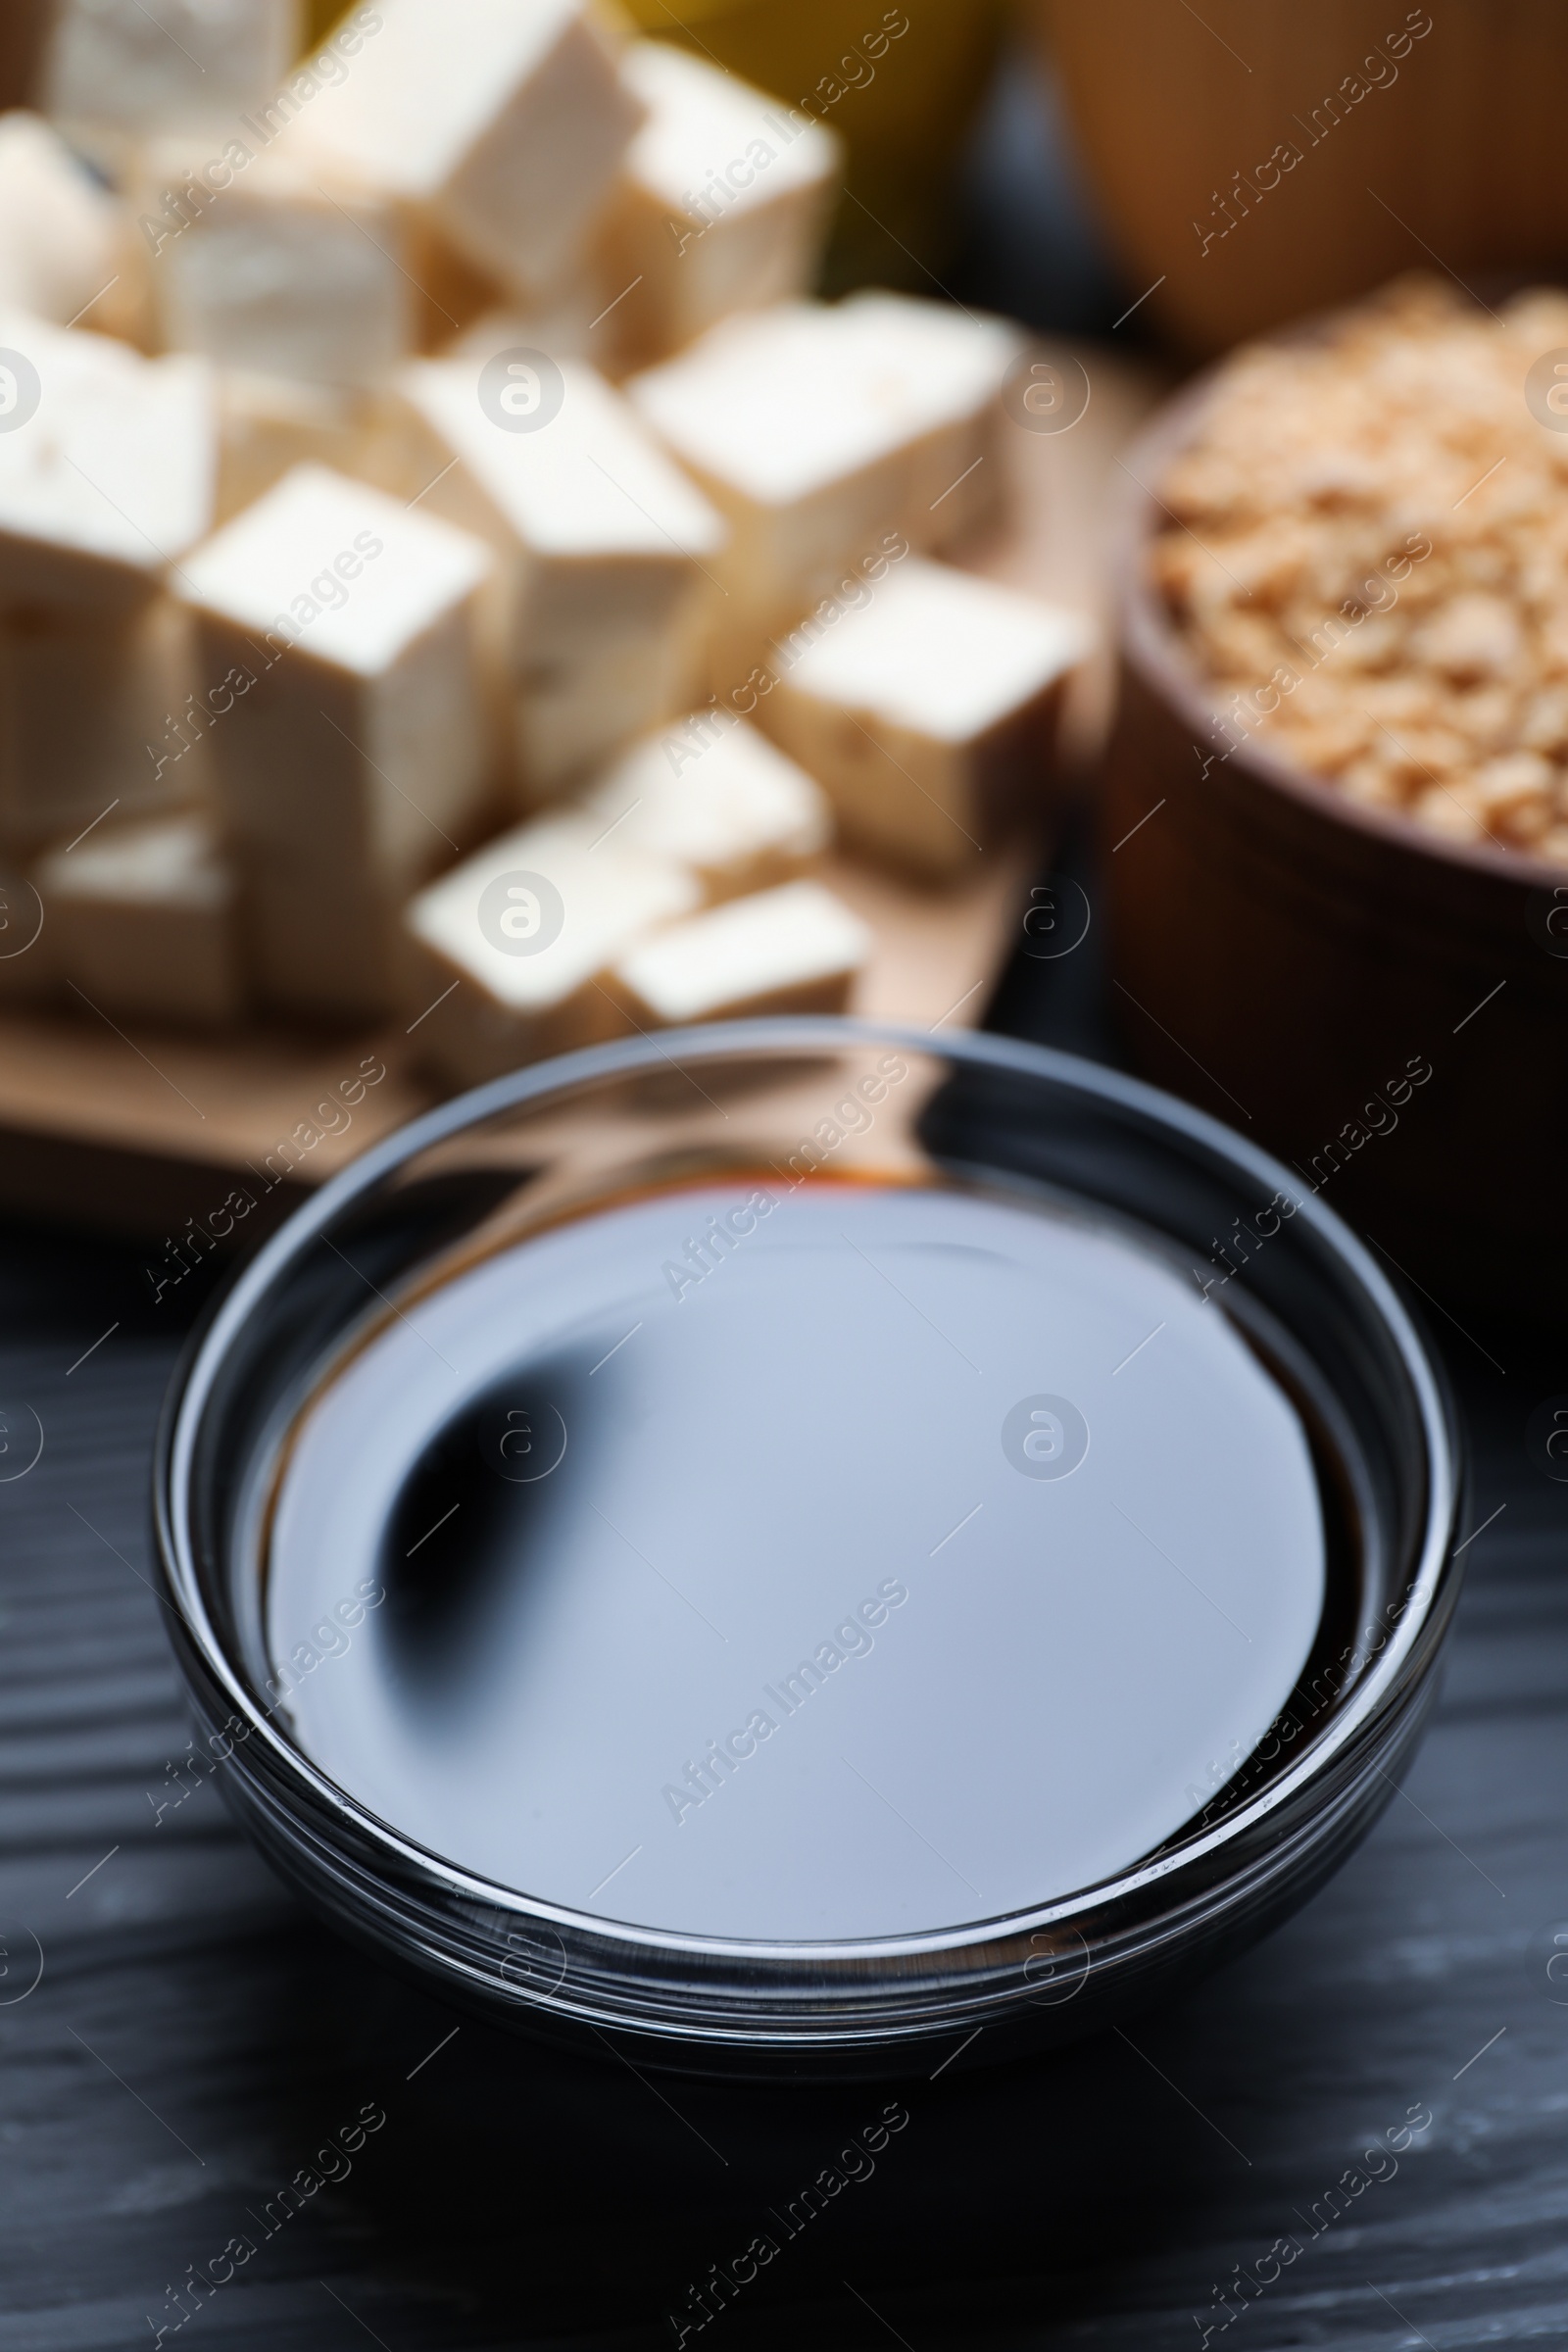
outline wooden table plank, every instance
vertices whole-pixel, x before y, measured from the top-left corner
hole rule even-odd
[[[145,1487],[152,1423],[190,1293],[150,1305],[137,1263],[99,1245],[56,1246],[0,1242],[0,1396],[29,1400],[48,1434],[38,1469],[0,1492],[0,2352],[122,2352],[174,2316],[165,2290],[244,2234],[257,2253],[170,2343],[337,2352],[370,2334],[393,2352],[670,2344],[666,2315],[716,2263],[726,2264],[896,2096],[910,2123],[703,2339],[758,2345],[909,2343],[918,2352],[1186,2352],[1215,2319],[1214,2288],[1293,2237],[1302,2252],[1215,2342],[1254,2352],[1328,2343],[1351,2352],[1560,2340],[1568,2333],[1568,2006],[1548,1968],[1568,1928],[1568,1494],[1530,1467],[1520,1441],[1527,1412],[1563,1378],[1550,1341],[1477,1328],[1501,1372],[1450,1332],[1480,1473],[1473,1507],[1469,1578],[1436,1725],[1370,1842],[1301,1914],[1255,1952],[1127,2030],[1043,2064],[986,2072],[982,2041],[932,2081],[794,2092],[662,2082],[513,2043],[398,1984],[299,1910],[227,1819],[211,1783],[160,1818],[187,1734],[147,1574]],[[367,2101],[387,2115],[345,2178],[267,2236],[269,2201]],[[1327,2194],[1413,2106],[1433,2119],[1387,2175],[1328,2214]]]

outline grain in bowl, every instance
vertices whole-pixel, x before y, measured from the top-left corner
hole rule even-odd
[[[1187,657],[1207,684],[1218,714],[1216,757],[1251,736],[1359,804],[1405,815],[1452,843],[1491,843],[1568,867],[1568,414],[1561,426],[1539,385],[1543,364],[1568,349],[1568,293],[1534,289],[1494,312],[1424,276],[1404,278],[1307,336],[1243,347],[1217,373],[1197,434],[1166,467],[1156,492],[1169,522],[1152,542],[1151,570]]]

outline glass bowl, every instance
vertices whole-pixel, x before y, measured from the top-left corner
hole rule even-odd
[[[177,1654],[219,1787],[282,1877],[343,1932],[430,1988],[516,2029],[683,2072],[747,2076],[898,2075],[983,2029],[976,2059],[1093,2033],[1242,1948],[1298,1906],[1348,1854],[1388,1800],[1425,1716],[1460,1576],[1452,1551],[1461,1483],[1454,1423],[1441,1378],[1399,1299],[1349,1231],[1282,1166],[1203,1115],[1115,1071],[996,1037],[933,1035],[836,1019],[740,1022],[600,1048],[520,1071],[423,1117],[333,1180],[241,1269],[191,1341],[163,1414],[155,1473],[155,1536]],[[530,1892],[433,1849],[332,1781],[299,1735],[298,1690],[269,1645],[268,1579],[277,1498],[308,1402],[381,1335],[421,1331],[456,1278],[506,1253],[526,1290],[531,1250],[588,1217],[766,1165],[810,1204],[889,1186],[1012,1203],[1011,1213],[1076,1221],[1086,1247],[1125,1250],[1185,1287],[1291,1398],[1309,1440],[1323,1518],[1326,1597],[1316,1637],[1285,1704],[1188,1788],[1191,1810],[1126,1868],[1020,1902],[1031,1859],[1002,1908],[961,1897],[892,1933],[732,1934],[639,1924],[628,1875],[592,1903]],[[962,1703],[984,1720],[989,1675],[1016,1674],[1018,1642],[1003,1615],[955,1646]],[[1028,1771],[983,1777],[977,1821],[1011,1805],[1029,1838]],[[324,1651],[383,1638],[355,1602]],[[365,1473],[349,1448],[342,1459],[349,1537]],[[1023,1450],[1048,1457],[1065,1423],[1049,1417]],[[863,1438],[852,1406],[835,1441],[850,1461]],[[858,1554],[846,1562],[850,1586],[881,1572]]]

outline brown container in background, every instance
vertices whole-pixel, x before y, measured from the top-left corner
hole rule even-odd
[[[44,37],[51,11],[48,0],[0,0],[0,112],[33,104],[41,68]]]
[[[1200,11],[1169,0],[1032,0],[1040,34],[1059,75],[1076,142],[1134,294],[1163,279],[1148,308],[1188,348],[1208,353],[1291,318],[1353,298],[1402,270],[1440,264],[1467,279],[1476,271],[1548,270],[1568,260],[1568,177],[1563,169],[1563,126],[1568,118],[1568,11],[1559,0],[1204,0]]]
[[[1406,819],[1357,806],[1250,739],[1224,756],[1230,740],[1147,577],[1147,549],[1164,514],[1148,491],[1195,427],[1208,387],[1200,381],[1168,407],[1126,458],[1141,489],[1125,519],[1119,561],[1120,706],[1104,772],[1102,850],[1113,1011],[1132,1066],[1273,1151],[1426,1291],[1536,1315],[1568,1304],[1568,873],[1497,848],[1449,845]]]

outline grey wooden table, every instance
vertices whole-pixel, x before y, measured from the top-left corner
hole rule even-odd
[[[1550,1336],[1436,1321],[1462,1399],[1476,1464],[1468,1586],[1436,1727],[1368,1844],[1295,1922],[1185,1999],[1055,2061],[990,2072],[972,2049],[931,2081],[792,2093],[670,2084],[515,2045],[399,1984],[305,1915],[234,1830],[210,1783],[176,1802],[187,1729],[147,1569],[149,1440],[180,1335],[130,1253],[13,1231],[0,1235],[0,1388],[21,1460],[29,1405],[44,1427],[43,1457],[0,1494],[0,2352],[101,2352],[158,2341],[343,2352],[369,2336],[389,2349],[676,2342],[668,2318],[827,2166],[859,2174],[707,2328],[704,2343],[1185,2348],[1568,2342],[1568,1492],[1531,1466],[1523,1436],[1532,1408],[1568,1380]],[[1069,968],[1016,965],[993,1011],[998,1024],[1096,1049],[1098,991],[1088,956]],[[896,2097],[908,2119],[868,2168],[839,2154]],[[255,2247],[210,2299],[179,2283],[223,2262],[231,2240]],[[285,2222],[278,2192],[301,2172],[321,2183]]]

